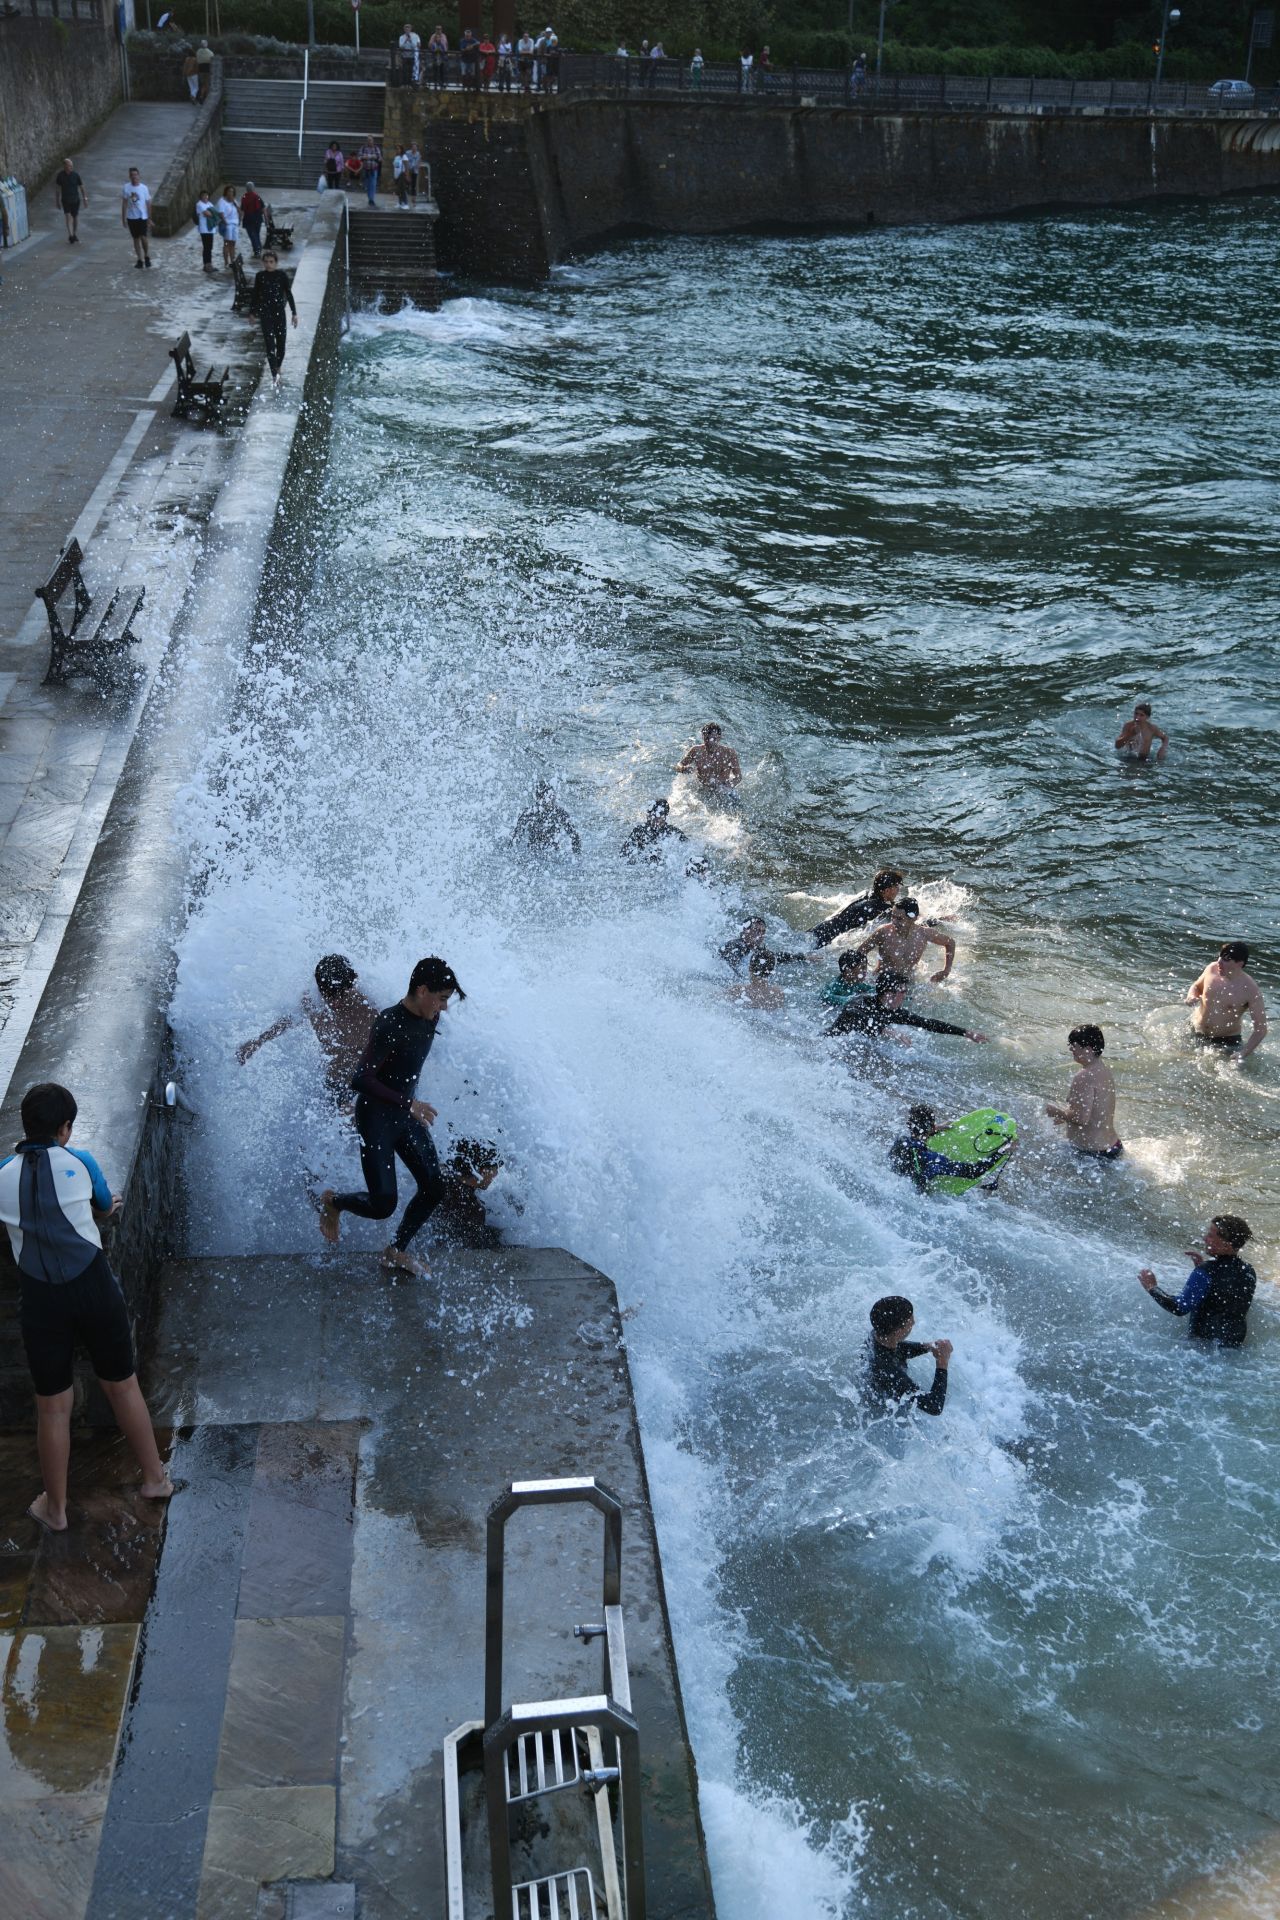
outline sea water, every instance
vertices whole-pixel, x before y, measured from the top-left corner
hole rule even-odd
[[[1249,938],[1275,997],[1277,704],[1275,200],[1261,199],[864,236],[634,241],[557,274],[536,292],[461,291],[437,314],[358,318],[344,347],[327,474],[312,504],[303,617],[245,645],[246,701],[234,731],[209,743],[186,810],[202,849],[173,1015],[205,1125],[192,1137],[193,1245],[200,1251],[316,1246],[305,1182],[355,1178],[353,1142],[318,1097],[319,1055],[304,1026],[237,1068],[233,1045],[295,1006],[320,952],[346,951],[379,1004],[397,999],[421,953],[446,955],[469,993],[447,1011],[424,1081],[441,1135],[491,1135],[505,1160],[492,1205],[513,1239],[565,1246],[614,1277],[622,1304],[720,1910],[724,1920],[1129,1915],[1199,1871],[1222,1870],[1259,1915],[1275,1910],[1247,1861],[1280,1816],[1276,1152],[1280,1082],[1273,1043],[1242,1071],[1187,1046],[1184,990],[1225,938]],[[735,1000],[716,948],[756,908],[784,947],[891,861],[957,940],[954,980],[915,1001],[991,1035],[986,1045],[921,1034],[846,1062],[823,1036],[822,968],[788,969],[775,1013]],[[1021,1148],[997,1198],[929,1201],[887,1172],[886,1149],[913,1099],[950,1114],[993,1103],[1018,1117]],[[1210,1212],[1244,1212],[1262,1281],[1245,1350],[1203,1353],[1139,1289],[1144,1264],[1175,1288]],[[923,1336],[956,1344],[943,1419],[868,1420],[856,1388],[870,1301],[908,1292]],[[1127,1156],[1103,1169],[1076,1160],[1042,1113],[1070,1076],[1065,1030],[1086,1019],[1105,1026]],[[745,768],[740,815],[709,811],[672,767],[707,718],[721,722]],[[583,834],[582,858],[529,860],[510,836],[537,779],[551,779]],[[710,871],[687,878],[685,851],[651,869],[619,858],[624,834],[660,794]],[[1122,764],[1111,739],[1143,694],[1173,739],[1165,766]],[[431,1298],[428,1310],[469,1339],[466,1301]],[[347,1221],[345,1240],[377,1246],[375,1226]]]

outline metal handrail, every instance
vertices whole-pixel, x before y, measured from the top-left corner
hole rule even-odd
[[[309,86],[309,66],[310,48],[306,47],[304,51],[302,90],[299,106],[299,114],[297,156],[300,166],[302,157],[305,123],[306,108]]]
[[[696,78],[687,59],[573,53],[562,49],[548,83],[541,69],[531,97],[545,99],[559,92],[594,92],[631,98],[677,94],[691,99],[732,97],[759,103],[798,104],[801,100],[860,109],[898,110],[917,107],[966,108],[1057,108],[1120,113],[1187,112],[1223,117],[1280,113],[1280,87],[1256,88],[1252,100],[1241,102],[1214,96],[1206,83],[927,75],[858,75],[853,68],[754,67],[744,81],[739,64],[706,62]],[[422,92],[438,90],[425,48],[417,84],[395,45],[390,51],[388,82],[393,87],[415,87]],[[507,88],[501,87],[498,72],[466,89],[491,97],[524,95],[525,85],[517,69]],[[454,92],[464,85],[456,48],[444,57],[442,89]]]
[[[485,1724],[491,1728],[503,1713],[502,1688],[506,1521],[516,1512],[528,1506],[584,1503],[596,1508],[604,1520],[603,1602],[606,1612],[621,1605],[622,1504],[619,1497],[592,1476],[511,1483],[509,1490],[492,1504],[487,1515],[485,1679]],[[605,1637],[606,1686],[608,1690],[609,1649]]]
[[[508,1830],[507,1781],[507,1753],[526,1734],[591,1726],[609,1731],[616,1743],[619,1756],[623,1854],[623,1886],[626,1920],[647,1920],[640,1796],[639,1728],[631,1713],[606,1694],[549,1702],[515,1703],[486,1729],[483,1742],[485,1787],[489,1825],[494,1915],[503,1917],[512,1913],[512,1877],[508,1845],[495,1843],[499,1836],[505,1842]]]

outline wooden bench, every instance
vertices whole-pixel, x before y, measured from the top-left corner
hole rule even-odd
[[[272,206],[268,203],[266,210],[267,232],[264,246],[279,251],[292,250],[294,229],[292,225],[285,227],[277,224]]]
[[[49,620],[51,643],[50,662],[44,684],[62,685],[77,671],[88,671],[99,676],[111,657],[138,641],[131,629],[132,623],[145,599],[145,586],[125,583],[117,587],[90,637],[82,632],[93,603],[82,574],[83,552],[74,538],[47,580],[35,588],[36,595],[44,602]],[[64,627],[59,611],[59,602],[70,587],[74,587],[74,612],[68,627]]]
[[[178,397],[172,412],[174,418],[189,418],[195,411],[208,420],[220,407],[230,367],[224,367],[221,377],[215,377],[215,368],[211,367],[203,380],[199,379],[191,353],[190,333],[185,333],[170,351],[177,373]]]
[[[233,254],[232,267],[234,286],[232,308],[233,312],[242,312],[248,309],[252,295],[252,284],[245,272],[240,253]]]

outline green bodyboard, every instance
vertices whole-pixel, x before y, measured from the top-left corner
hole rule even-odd
[[[929,1138],[925,1144],[928,1149],[960,1162],[973,1162],[986,1158],[1002,1145],[1017,1139],[1017,1123],[1010,1116],[991,1108],[976,1110],[960,1118],[943,1131]],[[979,1176],[944,1176],[928,1180],[928,1192],[962,1195],[991,1175],[984,1174]]]

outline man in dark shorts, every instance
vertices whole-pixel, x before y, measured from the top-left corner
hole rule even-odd
[[[1204,1235],[1203,1248],[1187,1249],[1187,1256],[1196,1263],[1178,1296],[1163,1292],[1152,1269],[1143,1269],[1138,1276],[1143,1289],[1166,1311],[1179,1316],[1189,1316],[1189,1337],[1228,1347],[1239,1347],[1247,1338],[1247,1316],[1256,1288],[1256,1270],[1239,1256],[1253,1234],[1240,1216],[1221,1215],[1213,1217]]]
[[[436,1035],[438,1023],[452,996],[466,1000],[451,966],[433,955],[416,964],[404,999],[379,1013],[351,1084],[356,1092],[355,1124],[362,1140],[361,1161],[367,1192],[337,1193],[328,1188],[320,1195],[320,1224],[323,1237],[332,1244],[339,1239],[341,1213],[349,1212],[363,1218],[386,1219],[394,1212],[397,1199],[395,1159],[400,1158],[418,1187],[381,1259],[382,1267],[424,1276],[428,1267],[409,1251],[410,1244],[441,1200],[443,1183],[437,1154],[427,1129],[437,1119],[437,1110],[416,1097],[417,1084]]]
[[[150,268],[149,242],[151,197],[149,189],[141,180],[140,171],[136,166],[130,168],[128,178],[122,190],[121,221],[127,228],[133,241],[136,269]]]
[[[102,1252],[100,1225],[113,1217],[120,1206],[91,1155],[68,1147],[77,1109],[73,1095],[55,1082],[32,1087],[20,1105],[24,1138],[0,1165],[0,1217],[7,1227],[21,1279],[21,1329],[37,1403],[37,1441],[43,1489],[26,1511],[48,1532],[65,1532],[75,1347],[83,1345],[117,1421],[141,1468],[143,1498],[165,1500],[175,1492],[160,1458],[148,1410],[137,1381],[129,1317],[120,1286]]]
[[[78,243],[78,219],[81,208],[89,206],[88,197],[81,177],[75,169],[72,159],[68,156],[64,160],[62,170],[56,175],[54,180],[56,202],[64,215],[69,245]]]
[[[912,1342],[906,1337],[914,1327],[914,1305],[903,1296],[886,1296],[876,1301],[870,1310],[871,1333],[867,1339],[862,1387],[864,1399],[878,1411],[904,1411],[913,1408],[930,1415],[941,1414],[945,1402],[952,1343],[944,1338],[930,1343]],[[928,1391],[919,1389],[907,1369],[906,1360],[930,1354],[935,1358],[935,1376]]]

